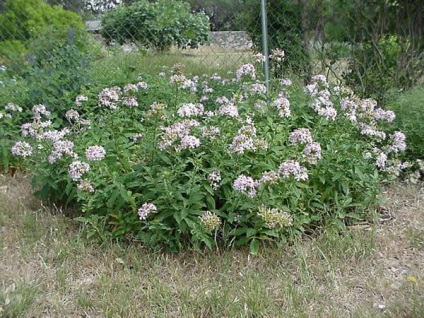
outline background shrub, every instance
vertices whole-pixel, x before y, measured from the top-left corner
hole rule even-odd
[[[0,17],[0,53],[0,57],[3,61],[13,59],[20,55],[24,55],[31,46],[30,40],[48,32],[51,39],[55,38],[67,41],[70,30],[73,30],[75,43],[83,47],[85,39],[79,37],[85,30],[85,25],[80,16],[73,12],[64,10],[58,6],[51,6],[42,0],[7,0],[4,5],[3,11]]]
[[[284,68],[285,74],[295,74],[300,77],[304,77],[308,82],[310,75],[310,56],[307,48],[308,42],[305,28],[303,22],[305,20],[302,14],[305,5],[298,1],[273,0],[267,1],[268,39],[268,46],[270,52],[275,49],[283,49],[287,55],[285,60],[277,63]],[[261,12],[260,2],[254,1],[248,1],[244,17],[242,18],[245,22],[246,29],[253,40],[254,45],[257,50],[262,52]],[[278,72],[274,72],[274,76],[281,77],[281,67],[273,67]]]
[[[102,21],[102,28],[101,32],[102,36],[109,40],[114,40],[121,44],[128,42],[134,42],[144,48],[162,51],[169,49],[173,45],[182,48],[196,48],[200,45],[209,41],[209,24],[207,16],[202,13],[191,13],[189,4],[181,1],[161,0],[153,3],[144,0],[135,3],[129,6],[121,6],[103,16]]]
[[[389,102],[387,108],[391,109],[396,112],[397,116],[394,122],[396,129],[404,131],[407,137],[408,145],[405,154],[409,160],[414,161],[418,159],[424,160],[424,88],[420,87],[415,87],[394,99],[393,101]]]

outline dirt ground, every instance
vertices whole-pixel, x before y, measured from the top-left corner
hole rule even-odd
[[[424,317],[424,186],[399,184],[390,187],[381,195],[384,199],[384,217],[377,226],[354,228],[343,237],[310,238],[300,243],[280,250],[266,251],[256,258],[241,250],[211,252],[206,254],[186,253],[177,254],[151,253],[139,247],[124,247],[117,245],[102,247],[85,239],[83,230],[74,222],[65,217],[59,208],[46,208],[31,196],[28,177],[11,177],[0,176],[0,316],[5,317],[396,317]]]

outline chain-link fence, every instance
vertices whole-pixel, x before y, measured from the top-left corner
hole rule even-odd
[[[283,59],[271,59],[270,69],[271,76],[281,77],[285,74],[294,74],[307,81],[313,73],[322,73],[347,84],[361,94],[384,98],[383,93],[392,88],[402,89],[413,86],[423,75],[423,29],[424,3],[420,0],[403,1],[377,0],[270,0],[266,1],[248,0],[188,0],[184,5],[177,1],[167,0],[150,1],[120,0],[7,0],[0,3],[0,63],[19,74],[32,71],[27,69],[22,70],[22,65],[50,63],[52,58],[56,58],[55,63],[64,64],[75,70],[84,68],[85,59],[80,51],[87,51],[87,45],[93,41],[84,35],[89,32],[106,51],[121,48],[122,52],[139,51],[148,54],[166,53],[187,57],[194,61],[212,68],[235,67],[251,60],[254,54],[263,51],[263,37],[261,4],[265,4],[268,22],[267,29],[269,51],[282,49],[286,52]],[[81,80],[76,70],[69,73],[68,85]]]

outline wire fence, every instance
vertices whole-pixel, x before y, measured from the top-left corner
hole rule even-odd
[[[252,60],[253,54],[269,49],[271,56],[278,48],[285,51],[285,58],[270,60],[270,76],[279,77],[283,74],[296,74],[307,81],[313,73],[324,73],[336,80],[342,81],[362,94],[381,96],[379,92],[394,87],[403,88],[412,86],[423,76],[424,20],[424,4],[421,0],[401,1],[332,0],[261,0],[187,0],[188,5],[183,8],[176,5],[177,1],[167,0],[149,1],[117,0],[7,0],[0,2],[0,63],[12,68],[24,61],[30,63],[36,60],[40,63],[54,55],[55,47],[50,40],[66,33],[66,41],[82,48],[88,39],[79,37],[80,26],[76,21],[82,18],[84,32],[89,32],[106,51],[120,46],[124,52],[140,50],[153,54],[164,51],[189,57],[201,64],[216,68],[240,65]],[[78,58],[68,52],[62,52],[64,60],[68,57]],[[169,7],[154,6],[155,3],[172,3]],[[72,68],[79,61],[68,61]],[[265,16],[268,22],[266,26],[262,23]],[[198,15],[197,20],[189,15]],[[184,13],[184,8],[190,11]]]

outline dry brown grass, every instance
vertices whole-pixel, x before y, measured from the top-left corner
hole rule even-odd
[[[256,257],[243,250],[221,251],[202,254],[191,252],[178,254],[152,253],[139,246],[126,246],[115,244],[100,246],[85,240],[80,228],[57,209],[46,208],[31,197],[27,178],[21,177],[13,178],[0,176],[0,316],[9,317],[424,317],[424,189],[416,186],[397,185],[383,194],[388,200],[386,206],[396,219],[373,229],[352,231],[344,236],[329,234],[299,242],[290,247],[266,250]]]

